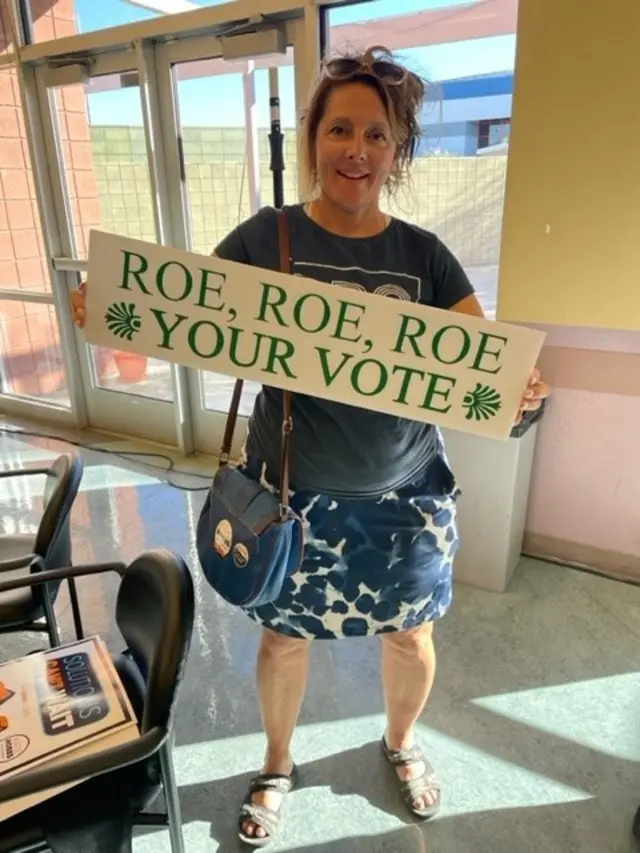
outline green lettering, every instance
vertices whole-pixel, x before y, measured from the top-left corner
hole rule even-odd
[[[224,336],[221,330],[215,323],[205,320],[201,320],[192,324],[188,334],[188,345],[192,352],[202,358],[213,358],[220,354],[224,346]],[[209,341],[205,338],[202,342],[202,335],[198,341],[198,334],[201,329],[213,331],[214,342]]]
[[[488,355],[497,359],[502,355],[502,348],[497,351],[491,351],[486,349],[488,339],[491,338],[501,341],[505,346],[509,340],[505,337],[488,333],[480,332],[480,344],[471,368],[480,371],[493,374],[497,374],[502,368],[500,364],[494,369],[480,367],[480,362],[484,355]]]
[[[441,363],[450,365],[458,363],[464,359],[470,350],[471,344],[471,339],[469,334],[463,327],[455,325],[443,326],[433,337],[431,346],[434,357]],[[458,354],[448,360],[440,354],[440,347],[442,340],[446,334],[453,330],[460,332],[462,336],[459,346]]]
[[[418,346],[415,339],[423,336],[427,328],[426,322],[418,317],[402,315],[401,320],[401,324],[395,346],[392,349],[393,352],[403,353],[403,345],[405,340],[408,340],[413,350],[413,354],[420,358],[425,357]],[[417,331],[410,331],[410,324],[412,323],[417,326]]]
[[[330,351],[325,348],[317,347],[315,348],[319,355],[321,367],[326,388],[331,386],[331,385],[340,373],[348,361],[353,358],[353,355],[348,353],[342,353],[342,361],[332,373],[328,363],[328,358]]]
[[[333,336],[338,339],[356,343],[361,339],[362,335],[360,334],[355,338],[351,338],[343,336],[343,326],[346,324],[351,324],[357,329],[362,318],[366,310],[366,306],[363,306],[356,303],[352,303],[340,300],[338,314],[335,332]],[[347,312],[348,308],[356,308],[360,310],[361,315],[354,319],[347,317]]]
[[[400,373],[404,373],[400,390],[394,402],[400,403],[404,405],[408,405],[406,397],[409,390],[409,386],[413,377],[414,376],[418,376],[421,380],[425,380],[425,372],[417,369],[398,365],[393,367],[392,374]]]
[[[313,334],[318,332],[327,327],[331,317],[331,309],[326,299],[319,294],[311,292],[302,296],[296,301],[293,312],[293,319],[297,326],[303,331]],[[322,308],[322,312],[321,317],[315,328],[306,328],[303,324],[302,312],[305,305],[312,300],[317,300],[320,304]]]
[[[270,347],[267,359],[267,365],[264,369],[264,372],[274,374],[277,372],[275,368],[276,361],[280,364],[281,371],[290,378],[296,379],[297,378],[288,365],[288,361],[295,353],[294,345],[288,340],[270,336],[264,336],[266,340],[270,341]],[[283,348],[283,352],[278,352],[279,348]]]
[[[173,333],[184,320],[189,319],[184,315],[175,315],[176,319],[175,323],[170,328],[165,320],[166,312],[160,309],[150,308],[151,312],[156,318],[163,336],[162,343],[157,345],[160,348],[171,350],[175,348],[170,344],[170,338]]]
[[[123,278],[121,288],[126,289],[131,289],[128,282],[130,275],[134,278],[142,291],[148,295],[152,294],[147,288],[141,278],[142,274],[148,270],[148,260],[143,256],[136,253],[123,250],[124,260]],[[137,270],[131,269],[131,261],[133,257],[140,261],[140,266]]]
[[[221,311],[224,307],[224,303],[220,300],[222,287],[226,279],[226,275],[221,273],[206,269],[200,268],[201,276],[198,297],[196,303],[198,306],[216,311]],[[207,293],[215,293],[217,300],[217,304],[212,306],[207,303]],[[212,286],[208,286],[208,276],[217,276],[220,280],[219,284]]]
[[[255,366],[258,360],[260,352],[260,345],[264,336],[260,333],[253,333],[252,338],[254,342],[254,347],[253,354],[248,362],[241,361],[237,352],[240,339],[244,334],[245,330],[234,327],[229,327],[230,335],[229,355],[231,360],[235,366],[242,367],[251,367]]]
[[[375,359],[363,359],[356,364],[352,370],[351,375],[351,385],[358,393],[364,396],[375,396],[385,388],[388,383],[388,373],[387,369],[383,363]],[[373,376],[374,382],[373,390],[364,390],[361,386],[361,372],[371,365],[374,366]]]
[[[156,275],[156,285],[158,290],[164,298],[170,301],[179,302],[187,298],[191,292],[193,285],[193,281],[190,270],[179,261],[167,261],[158,268]],[[183,273],[182,291],[181,295],[176,296],[172,296],[166,291],[165,284],[165,276],[167,272],[172,267],[178,267]]]
[[[259,312],[256,319],[262,322],[268,322],[265,315],[267,308],[271,308],[277,322],[286,329],[287,325],[278,309],[282,305],[286,302],[287,296],[286,291],[281,287],[262,282],[262,295]],[[274,302],[269,302],[269,295],[272,290],[277,292],[276,298]]]
[[[446,402],[451,391],[458,381],[454,378],[437,374],[429,374],[429,382],[425,397],[421,407],[423,408],[442,413],[448,412],[452,406],[449,404],[444,408],[439,408],[433,404],[433,398],[437,396],[443,397]],[[449,383],[449,387],[444,390],[440,390],[439,386],[440,380],[445,383]]]

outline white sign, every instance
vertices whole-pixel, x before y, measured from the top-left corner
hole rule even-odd
[[[545,337],[541,332],[354,290],[92,230],[90,240],[85,330],[88,342],[356,406],[486,436],[508,439],[524,392]]]

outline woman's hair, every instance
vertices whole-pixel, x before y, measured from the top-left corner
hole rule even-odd
[[[302,119],[300,137],[300,152],[305,194],[312,195],[317,183],[316,146],[318,127],[324,115],[329,97],[334,89],[346,84],[357,82],[370,86],[378,93],[386,110],[396,145],[395,167],[388,181],[391,189],[395,189],[413,161],[421,135],[420,114],[427,87],[426,81],[394,59],[390,50],[377,46],[364,51],[347,52],[324,62],[319,80],[315,84],[308,107]]]

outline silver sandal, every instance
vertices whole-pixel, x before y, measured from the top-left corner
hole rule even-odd
[[[298,782],[298,770],[294,764],[290,775],[282,774],[260,774],[252,779],[247,794],[240,810],[238,827],[240,840],[246,844],[256,848],[261,848],[272,842],[280,831],[282,819],[281,811],[286,795],[294,789]],[[282,794],[283,799],[277,811],[253,802],[253,795],[265,791],[272,791]],[[266,835],[262,837],[246,835],[243,829],[243,824],[248,821],[265,831]]]
[[[416,745],[408,749],[394,750],[389,749],[383,736],[381,743],[382,752],[392,766],[395,779],[405,804],[413,815],[424,820],[432,819],[440,809],[442,798],[441,785],[432,766],[425,756],[421,748]],[[405,780],[401,779],[397,772],[397,767],[407,767],[416,763],[423,763],[425,767],[424,772],[416,778]],[[435,797],[435,803],[423,809],[415,809],[414,802],[427,794]]]

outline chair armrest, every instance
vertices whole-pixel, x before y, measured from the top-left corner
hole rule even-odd
[[[127,567],[125,563],[115,562],[107,562],[94,564],[80,565],[66,568],[43,571],[39,571],[28,576],[10,581],[0,581],[0,593],[37,585],[45,584],[54,581],[100,574],[113,571],[121,575],[125,573]]]
[[[55,766],[36,767],[5,780],[0,781],[0,803],[61,786],[84,781],[91,777],[98,776],[150,758],[163,744],[167,736],[167,731],[159,727],[155,727],[133,741],[91,755],[69,760]]]
[[[13,477],[39,475],[46,475],[50,473],[50,468],[29,468],[31,469],[5,470],[0,470],[0,479]]]
[[[26,554],[16,558],[0,560],[0,573],[17,569],[29,567],[33,561],[38,559],[38,555],[34,554]]]

